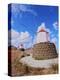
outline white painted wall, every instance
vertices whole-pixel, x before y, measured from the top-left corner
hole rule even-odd
[[[40,32],[38,33],[37,34],[37,38],[36,42],[38,43],[43,42],[48,42],[49,41],[48,38],[48,33],[44,32]]]

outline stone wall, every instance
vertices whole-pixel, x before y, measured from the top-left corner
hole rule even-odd
[[[35,44],[33,48],[33,57],[36,59],[45,59],[56,58],[58,54],[57,53],[56,48],[54,44],[55,43],[45,42],[43,43]]]

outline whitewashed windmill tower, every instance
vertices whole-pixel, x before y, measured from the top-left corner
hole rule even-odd
[[[36,39],[36,43],[33,48],[33,56],[32,54],[33,58],[38,59],[45,59],[56,58],[58,55],[56,49],[55,44],[50,42],[50,39],[49,32],[46,31],[49,31],[45,28],[45,24],[43,22],[39,27],[37,32]]]
[[[47,42],[51,39],[49,39],[49,34],[45,28],[45,24],[43,22],[40,27],[39,25],[39,28],[37,32],[37,38],[36,43]]]

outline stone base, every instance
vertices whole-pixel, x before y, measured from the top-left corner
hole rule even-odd
[[[40,60],[41,59],[45,59],[56,58],[58,56],[55,45],[53,44],[55,43],[45,42],[43,43],[35,44],[33,48],[33,57],[36,59]]]

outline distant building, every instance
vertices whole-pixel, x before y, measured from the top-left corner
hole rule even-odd
[[[19,47],[20,50],[23,51],[25,50],[23,44],[20,44]]]

